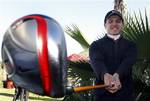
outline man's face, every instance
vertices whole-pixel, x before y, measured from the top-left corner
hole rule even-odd
[[[123,23],[120,17],[116,15],[112,15],[111,17],[107,19],[105,25],[104,25],[106,30],[108,34],[115,35],[116,35],[120,34],[123,28]]]

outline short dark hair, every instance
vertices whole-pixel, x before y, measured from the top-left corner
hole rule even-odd
[[[120,17],[123,23],[124,21],[122,15],[119,11],[115,10],[113,10],[109,11],[106,15],[104,21],[104,25],[106,23],[107,19],[114,15],[116,15]]]

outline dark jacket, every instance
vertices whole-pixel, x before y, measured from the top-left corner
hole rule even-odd
[[[94,93],[96,97],[97,100],[95,101],[133,101],[133,93],[132,74],[132,67],[135,62],[136,62],[137,54],[137,49],[135,43],[133,43],[133,42],[123,38],[122,36],[118,39],[114,41],[114,40],[106,36],[103,38],[93,42],[90,47],[89,52],[90,62],[93,69],[96,75],[96,84],[101,84],[105,83],[103,81],[104,73],[108,73],[112,74],[117,73],[119,74],[122,86],[121,90],[115,93],[114,94],[110,93],[104,89],[96,89]]]

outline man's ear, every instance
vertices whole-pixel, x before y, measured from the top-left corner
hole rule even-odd
[[[104,23],[104,27],[106,27],[106,23]]]
[[[122,31],[124,28],[124,22],[122,25]]]

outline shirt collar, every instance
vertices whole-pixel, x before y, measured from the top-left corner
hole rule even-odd
[[[114,40],[115,40],[119,39],[121,35],[120,34],[118,35],[114,35],[106,34],[108,37]]]

